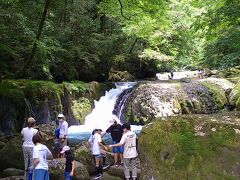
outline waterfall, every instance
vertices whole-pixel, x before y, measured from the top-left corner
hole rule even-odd
[[[126,89],[119,95],[115,104],[114,109],[112,113],[117,116],[120,120],[121,123],[124,123],[125,122],[124,109],[125,104],[129,96],[132,91],[132,88],[127,88],[129,89]]]
[[[108,91],[106,91],[105,95],[100,98],[99,101],[94,101],[94,108],[91,113],[86,116],[84,125],[73,126],[69,127],[68,132],[68,139],[74,139],[86,140],[87,137],[89,137],[89,133],[91,133],[93,129],[97,128],[101,128],[104,131],[111,125],[110,120],[113,118],[114,114],[118,116],[117,117],[121,118],[121,113],[124,105],[125,99],[126,101],[127,96],[126,94],[127,90],[131,90],[132,88],[136,83],[137,82],[117,82],[119,83],[115,83],[116,88],[114,88]],[[134,130],[141,130],[141,126],[132,126],[133,131]],[[117,99],[119,99],[121,105],[120,106],[115,103],[118,103]],[[124,98],[119,98],[124,91]],[[120,124],[120,119],[119,122]]]

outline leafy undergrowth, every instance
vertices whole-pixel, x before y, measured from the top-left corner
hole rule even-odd
[[[145,162],[142,168],[142,174],[147,174],[149,172],[158,179],[235,179],[240,179],[240,160],[239,156],[240,152],[240,134],[238,134],[240,127],[240,125],[236,123],[231,123],[228,121],[218,121],[202,118],[196,118],[193,116],[187,116],[185,117],[175,117],[171,118],[167,121],[155,122],[148,125],[142,130],[139,140],[140,154],[141,162]],[[149,173],[149,179],[151,176]]]

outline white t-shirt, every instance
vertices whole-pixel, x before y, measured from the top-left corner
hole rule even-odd
[[[65,121],[61,121],[63,122],[59,122],[60,133],[59,131],[60,135],[59,133],[59,138],[64,138],[64,136],[66,136],[68,132],[68,123]]]
[[[102,142],[101,135],[97,133],[96,133],[90,137],[88,141],[89,142],[91,146],[91,150],[93,155],[97,155],[100,154],[100,147],[99,142]]]
[[[138,156],[137,150],[136,147],[136,142],[137,136],[133,131],[129,131],[124,134],[123,135],[120,141],[121,144],[124,144],[124,150],[123,157],[126,158],[134,158]]]
[[[21,132],[22,136],[23,134],[23,139],[24,143],[23,141],[23,146],[28,147],[34,147],[34,143],[32,142],[32,138],[38,131],[38,130],[31,127],[30,128],[28,127],[24,128],[23,128]]]
[[[44,145],[39,143],[39,145],[38,143],[35,147],[34,145],[33,152],[33,159],[35,158],[39,158],[39,162],[35,168],[36,169],[43,169],[48,170],[48,168],[47,157],[51,156],[51,153],[49,149]]]

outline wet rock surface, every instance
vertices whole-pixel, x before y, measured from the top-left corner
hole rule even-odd
[[[234,97],[231,92],[235,85],[232,83],[224,79],[212,78],[208,78],[200,80],[192,80],[187,83],[185,82],[183,83],[179,81],[172,81],[171,83],[162,81],[150,82],[146,82],[140,83],[137,87],[133,89],[126,103],[124,111],[125,119],[127,119],[132,123],[140,124],[144,124],[150,122],[155,118],[164,119],[169,116],[175,116],[183,114],[209,114],[218,112],[222,110],[229,110],[229,98]]]

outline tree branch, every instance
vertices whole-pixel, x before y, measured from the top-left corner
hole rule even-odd
[[[120,11],[121,9],[121,13],[122,17],[123,17],[128,20],[130,20],[130,18],[126,17],[123,13],[123,6],[121,0],[118,0],[119,3],[121,8]]]
[[[45,3],[44,9],[42,15],[38,30],[36,35],[36,39],[35,39],[31,53],[29,58],[24,65],[20,68],[19,69],[15,74],[17,76],[21,73],[33,63],[35,54],[37,48],[38,42],[42,33],[44,25],[45,20],[47,15],[47,13],[50,3],[51,0],[46,0]]]

